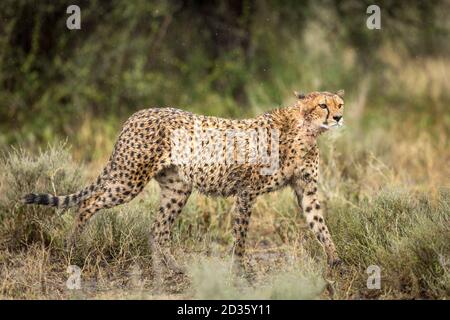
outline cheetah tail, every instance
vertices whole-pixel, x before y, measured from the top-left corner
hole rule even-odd
[[[95,183],[84,188],[80,191],[69,195],[61,196],[56,196],[49,194],[37,194],[33,193],[27,194],[21,198],[21,202],[25,204],[33,204],[49,206],[66,209],[74,206],[87,199],[91,197],[98,187],[99,186]]]
[[[75,206],[79,204],[83,201],[92,197],[109,177],[109,173],[112,167],[112,163],[113,162],[109,161],[95,182],[92,183],[78,192],[71,194],[63,196],[57,196],[49,194],[37,194],[33,193],[27,194],[20,199],[23,204],[35,204],[55,207],[65,209]]]

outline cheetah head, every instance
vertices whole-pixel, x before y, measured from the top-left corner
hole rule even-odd
[[[306,95],[295,92],[295,94],[298,100],[297,105],[300,109],[302,114],[302,120],[301,124],[302,126],[306,125],[314,130],[316,130],[320,133],[335,127],[343,126],[344,95],[344,91],[340,89],[337,93],[323,92],[313,92]]]

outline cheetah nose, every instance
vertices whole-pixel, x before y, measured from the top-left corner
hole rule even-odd
[[[338,121],[343,117],[341,116],[333,116],[333,118],[336,122],[340,122]]]

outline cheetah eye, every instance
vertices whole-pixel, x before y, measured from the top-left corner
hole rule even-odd
[[[326,109],[327,107],[327,105],[325,104],[319,104],[319,105],[322,109]]]
[[[339,104],[338,107],[340,110],[343,106],[343,104]]]

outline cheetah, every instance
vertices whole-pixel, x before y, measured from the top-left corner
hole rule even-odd
[[[294,190],[297,201],[310,229],[324,249],[330,266],[335,266],[341,262],[324,219],[318,198],[319,152],[317,141],[319,135],[343,123],[344,92],[340,89],[337,93],[323,92],[314,92],[307,94],[296,93],[295,103],[291,106],[276,109],[251,119],[229,119],[199,115],[173,108],[151,108],[136,112],[124,124],[109,160],[95,182],[76,193],[64,196],[56,196],[48,194],[26,194],[21,201],[26,204],[36,204],[64,208],[79,206],[74,230],[70,238],[72,244],[76,244],[77,238],[83,230],[88,220],[99,210],[127,203],[139,194],[151,179],[155,179],[160,185],[159,207],[150,231],[149,240],[155,270],[164,266],[182,272],[170,252],[171,229],[194,188],[204,194],[214,196],[235,197],[233,228],[234,241],[233,250],[235,263],[245,269],[244,259],[246,238],[253,204],[258,196],[289,186]]]

